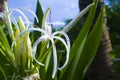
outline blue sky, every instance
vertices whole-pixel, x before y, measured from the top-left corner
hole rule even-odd
[[[74,18],[78,13],[79,12],[78,5],[78,0],[40,0],[41,6],[42,4],[43,11],[44,11],[49,7],[51,7],[51,15],[53,23],[55,21],[63,21],[70,18]],[[32,10],[32,11],[36,11],[35,10],[37,0],[8,0],[9,7],[12,8],[28,8]],[[69,4],[65,4],[68,3],[69,2]]]
[[[63,25],[64,25],[64,21],[68,19],[74,18],[79,12],[78,4],[78,0],[39,0],[42,6],[44,12],[49,6],[51,9],[51,16],[52,22],[56,23],[54,24],[59,24],[59,23]],[[10,8],[28,8],[35,12],[36,4],[37,0],[8,0],[8,4]],[[33,17],[33,16],[29,14],[26,13],[32,21]],[[105,0],[107,4],[108,4],[108,0]]]
[[[78,7],[78,0],[41,0],[41,4],[43,8],[43,10],[46,10],[47,7],[51,7],[52,15],[51,13],[53,20],[60,21],[71,18],[73,18],[77,15],[79,10]]]

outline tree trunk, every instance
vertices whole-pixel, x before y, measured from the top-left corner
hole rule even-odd
[[[8,1],[6,0],[0,0],[0,12],[3,12],[4,10],[4,1]],[[3,23],[3,19],[1,17],[0,19],[0,23]]]
[[[91,64],[91,65],[88,70],[86,75],[85,76],[84,80],[120,80],[120,79],[117,75],[112,69],[112,63],[109,53],[112,49],[111,43],[110,40],[109,35],[106,24],[107,21],[106,16],[105,7],[104,10],[104,25],[103,34],[99,48],[93,61]],[[88,4],[92,3],[92,0],[79,0],[79,6],[81,10],[85,8]],[[104,4],[104,0],[99,0],[98,6],[97,9],[95,16],[94,21],[96,21],[97,18],[101,9],[102,5]],[[95,22],[93,22],[93,26],[94,24]],[[85,18],[87,16],[86,14]]]
[[[3,12],[4,10],[4,1],[8,1],[6,0],[0,0],[0,12]]]

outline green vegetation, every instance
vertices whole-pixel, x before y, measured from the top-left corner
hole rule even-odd
[[[1,22],[0,27],[0,79],[13,80],[54,80],[82,80],[90,64],[94,57],[99,45],[101,38],[102,34],[103,22],[103,13],[102,9],[94,27],[91,30],[91,27],[95,13],[98,1],[96,0],[93,1],[93,4],[88,5],[85,9],[78,14],[78,16],[65,26],[62,30],[58,31],[52,31],[52,26],[47,24],[47,20],[50,10],[50,8],[47,9],[45,13],[43,13],[39,0],[37,2],[36,16],[33,12],[32,14],[35,16],[35,20],[32,26],[29,24],[29,20],[21,10],[17,9],[8,9],[6,2],[4,4],[5,12],[1,13],[0,12],[0,16],[4,21],[4,23]],[[89,14],[85,23],[72,45],[70,45],[70,40],[67,34],[77,23],[88,10],[89,10]],[[24,17],[26,21],[26,25],[21,16],[18,17],[18,20],[15,20],[14,16],[12,16],[12,12],[16,11],[23,15],[23,19]]]
[[[116,73],[117,71],[120,75],[120,29],[119,25],[120,21],[120,14],[119,16],[120,12],[120,1],[118,0],[109,0],[109,6],[106,6],[107,13],[108,23],[107,24],[109,28],[110,37],[113,48],[113,51],[112,49],[111,54],[113,58],[113,60],[115,67]]]

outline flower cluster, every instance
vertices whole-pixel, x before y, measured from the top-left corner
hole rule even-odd
[[[48,45],[50,41],[51,42],[51,46],[47,46],[49,47],[47,48],[52,47],[53,55],[53,67],[52,78],[54,78],[56,74],[57,70],[57,69],[62,70],[67,64],[69,59],[70,47],[70,42],[69,38],[65,32],[64,31],[60,31],[52,32],[52,26],[47,24],[47,18],[49,14],[50,10],[50,8],[47,9],[43,17],[42,26],[44,28],[34,28],[29,27],[30,25],[29,26],[29,21],[28,19],[22,11],[18,9],[8,9],[6,2],[5,5],[5,11],[4,13],[0,13],[0,17],[4,18],[6,22],[8,30],[9,35],[12,41],[13,41],[11,45],[11,49],[15,55],[15,61],[18,66],[22,66],[23,68],[27,65],[25,64],[28,63],[26,69],[30,69],[32,67],[28,67],[32,64],[32,66],[35,65],[31,63],[33,63],[33,60],[35,60],[35,62],[42,66],[45,66],[43,62],[42,64],[35,56],[36,56],[37,48],[38,44],[42,42],[48,40],[49,42],[48,41]],[[57,61],[58,63],[57,54],[56,44],[55,40],[59,40],[65,47],[66,51],[66,59],[62,67],[58,68]],[[42,34],[34,43],[32,47],[31,42],[29,36],[29,32],[33,32],[34,31],[40,32],[40,35],[42,32]],[[19,22],[17,22],[12,14],[15,10],[16,11],[20,13],[24,18],[26,20],[26,24],[23,22],[25,21],[23,21],[21,16],[19,16],[18,21]],[[30,12],[35,16],[37,21],[38,21],[38,19],[36,15],[32,12],[29,9],[28,11]],[[15,25],[16,29],[16,31],[13,30],[12,22]],[[64,36],[64,40],[62,37],[60,36]]]

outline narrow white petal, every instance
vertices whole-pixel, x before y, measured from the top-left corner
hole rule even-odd
[[[25,10],[32,14],[35,18],[38,24],[39,20],[35,13],[31,10],[27,8],[22,8],[22,10]]]
[[[27,28],[29,25],[29,21],[25,14],[20,10],[18,9],[13,9],[9,10],[10,13],[9,14],[10,16],[13,12],[14,11],[19,12],[25,19],[27,24]]]
[[[54,32],[53,35],[54,36],[59,34],[63,35],[66,39],[67,44],[70,51],[70,40],[68,36],[65,32],[61,31],[56,31],[58,32]]]
[[[44,34],[45,34],[47,33],[43,30],[39,28],[30,28],[26,30],[25,30],[18,35],[14,40],[12,43],[11,48],[13,51],[13,47],[15,43],[21,35],[25,34],[27,32],[32,31],[36,31],[40,32]]]
[[[50,44],[48,41],[47,48],[48,49],[50,45]]]
[[[60,37],[56,36],[52,37],[59,40],[64,44],[64,45],[66,49],[67,53],[66,54],[66,60],[62,67],[61,67],[57,69],[61,70],[67,65],[69,58],[70,49],[68,45],[66,44],[65,40]]]
[[[37,60],[35,56],[36,51],[38,44],[42,41],[46,39],[46,36],[42,36],[36,40],[33,46],[32,50],[32,54],[34,58],[34,59],[39,65],[44,66],[44,64]]]
[[[36,51],[37,45],[42,41],[46,39],[47,37],[43,35],[44,36],[42,36],[36,40],[33,46],[33,51],[37,52]]]
[[[53,63],[54,61],[53,69],[52,78],[53,80],[55,76],[57,71],[57,53],[55,44],[53,39],[50,39],[52,43],[53,51]]]
[[[15,16],[11,16],[11,19],[18,31],[20,34],[20,30],[17,22],[15,18],[13,17]]]
[[[70,47],[70,40],[66,33],[62,31],[58,31],[54,33],[53,34],[54,38],[56,38],[60,40],[65,46],[67,51],[66,58],[66,60],[64,64],[61,68],[57,68],[60,70],[64,68],[67,64],[69,59]],[[54,35],[58,35],[56,34],[61,34],[62,35],[66,38],[66,42],[61,38]],[[67,41],[67,45],[66,43]]]

